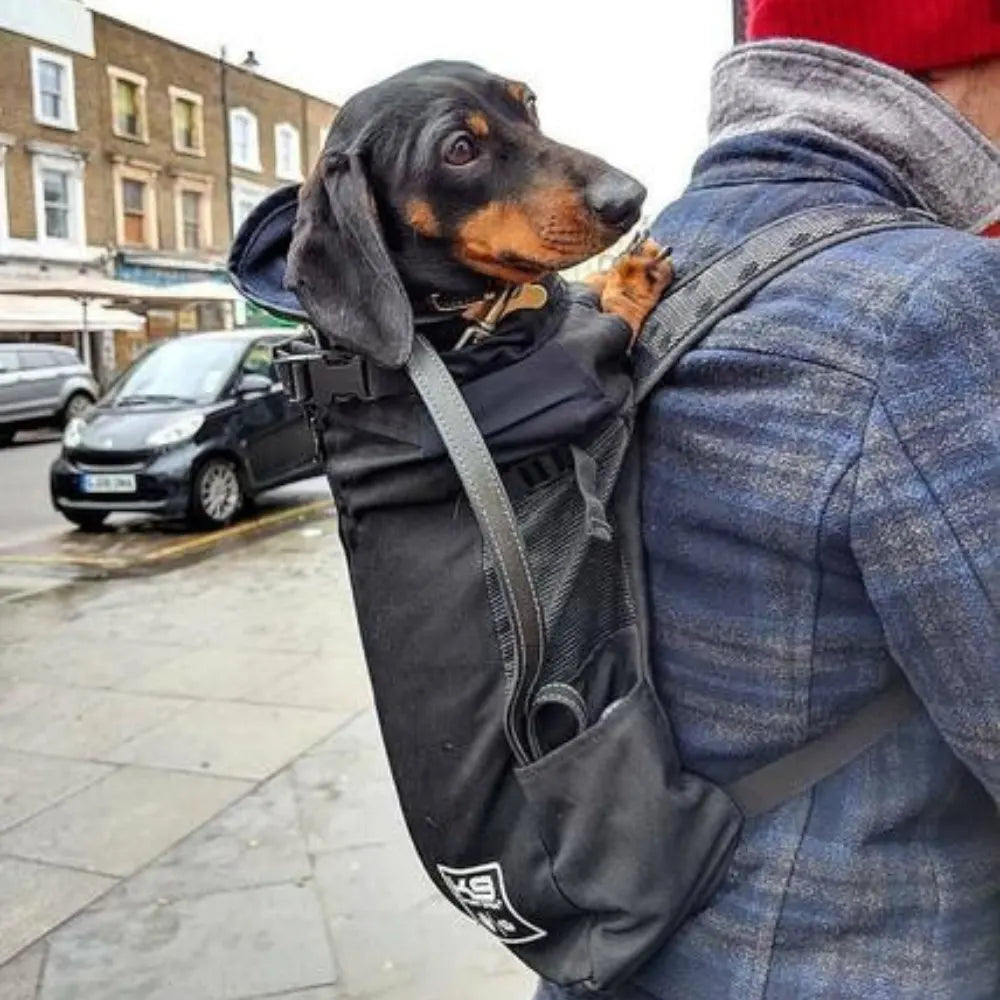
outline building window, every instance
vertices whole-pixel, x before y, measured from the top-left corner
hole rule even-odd
[[[192,191],[183,191],[181,195],[182,235],[182,248],[188,250],[196,250],[202,248],[201,217],[201,208],[202,196],[200,192]]]
[[[134,82],[123,80],[115,80],[115,115],[116,127],[119,134],[134,138],[140,138],[139,89]]]
[[[235,180],[232,186],[232,210],[234,227],[238,230],[243,223],[257,205],[271,191],[267,187],[243,181]]]
[[[195,155],[204,155],[203,130],[203,99],[200,95],[171,86],[169,90],[171,100],[174,149],[179,152]]]
[[[69,176],[66,171],[46,169],[41,171],[44,212],[44,236],[48,239],[68,240],[71,234],[70,221],[71,208],[69,188]]]
[[[112,159],[112,167],[116,229],[116,242],[120,246],[159,248],[159,231],[157,205],[157,185],[158,167],[154,164],[115,155]]]
[[[114,67],[107,67],[110,80],[112,108],[112,131],[114,135],[127,139],[144,142],[148,141],[148,135],[146,113],[146,79],[140,75]]]
[[[260,158],[258,124],[256,116],[246,108],[237,108],[230,111],[231,160],[233,165],[245,169],[259,172],[262,168]]]
[[[177,249],[184,251],[195,251],[206,250],[212,247],[212,203],[213,179],[209,176],[187,173],[178,173],[174,182],[175,226],[175,242]]]
[[[36,211],[36,230],[38,242],[55,242],[64,244],[83,245],[85,241],[83,182],[83,160],[71,154],[63,155],[45,152],[33,155],[34,188]]]
[[[301,151],[299,133],[295,127],[287,123],[276,125],[275,132],[275,140],[276,158],[275,175],[282,179],[294,181],[302,180],[301,165]]]
[[[73,68],[73,60],[69,57],[35,48],[31,48],[31,58],[34,117],[40,124],[70,130],[77,129]]]
[[[146,244],[146,214],[145,210],[146,194],[146,184],[140,181],[125,178],[122,182],[122,206],[124,243],[131,245],[142,246]]]

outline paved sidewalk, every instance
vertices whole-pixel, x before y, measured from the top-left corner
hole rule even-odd
[[[517,1000],[531,995],[531,978],[492,940],[436,897],[406,839],[379,742],[351,610],[344,562],[330,522],[317,522],[200,564],[149,578],[83,584],[0,607],[0,1000],[246,1000],[267,997],[307,1000],[379,997],[397,1000]]]

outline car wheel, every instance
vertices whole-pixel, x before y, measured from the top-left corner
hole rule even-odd
[[[210,458],[198,470],[193,480],[191,502],[191,518],[196,524],[211,528],[221,528],[231,522],[244,506],[244,495],[238,469],[232,461],[222,458]]]
[[[70,396],[65,405],[63,411],[63,425],[68,424],[70,420],[83,417],[94,403],[94,401],[86,392],[75,392]]]
[[[64,509],[61,512],[65,518],[85,532],[95,532],[101,529],[108,515],[107,511],[81,511]]]
[[[12,443],[16,432],[14,429],[6,428],[0,428],[0,447],[7,447]]]

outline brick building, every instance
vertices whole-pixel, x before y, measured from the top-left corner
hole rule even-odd
[[[0,275],[94,269],[133,281],[160,284],[222,278],[222,264],[233,231],[259,199],[277,186],[300,178],[316,156],[324,133],[337,109],[333,104],[117,20],[92,12],[77,0],[0,0]]]

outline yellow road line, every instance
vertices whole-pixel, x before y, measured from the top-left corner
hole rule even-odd
[[[126,564],[120,559],[90,556],[46,555],[0,555],[0,564],[26,564],[49,565],[111,567],[119,567]]]
[[[258,529],[301,517],[328,507],[333,501],[324,499],[307,503],[225,528],[153,550],[137,562],[152,562],[171,556],[193,551],[210,546],[220,541],[246,534]]]
[[[0,555],[0,565],[55,565],[69,567],[77,566],[110,569],[120,569],[157,561],[212,546],[222,541],[287,521],[301,518],[331,506],[332,500],[324,499],[310,502],[261,516],[226,528],[196,536],[177,543],[168,544],[152,550],[134,559],[117,557],[62,554],[22,555]]]

